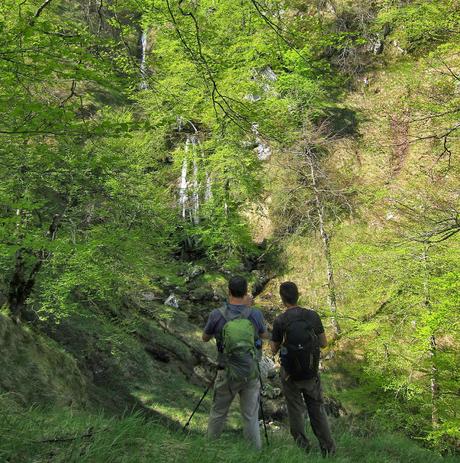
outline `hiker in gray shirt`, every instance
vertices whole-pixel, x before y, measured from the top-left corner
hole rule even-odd
[[[251,309],[252,299],[247,293],[248,285],[245,278],[236,275],[230,279],[228,284],[229,294],[228,302],[223,307],[213,310],[210,314],[202,336],[203,341],[208,342],[215,336],[218,352],[218,370],[214,387],[214,396],[208,424],[208,436],[213,439],[218,438],[222,433],[230,406],[237,394],[239,395],[241,416],[243,421],[244,435],[257,449],[261,449],[261,440],[258,419],[260,387],[257,362],[256,344],[261,344],[260,338],[269,339],[262,313],[256,309]]]

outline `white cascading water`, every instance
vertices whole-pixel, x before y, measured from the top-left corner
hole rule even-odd
[[[181,214],[184,220],[189,216],[194,224],[199,224],[199,219],[200,199],[199,168],[196,156],[196,148],[199,143],[197,136],[188,134],[186,138],[185,147],[185,154],[182,165],[181,177],[179,187],[179,205],[181,209]],[[193,159],[193,178],[191,182],[187,179],[188,171],[189,158]],[[189,202],[190,189],[191,191],[191,205]]]
[[[212,182],[211,175],[208,173],[210,172],[206,172],[206,186],[204,198],[206,202],[212,199]]]
[[[142,89],[146,89],[148,88],[147,77],[147,71],[146,58],[148,42],[148,32],[149,31],[145,30],[142,32],[141,39],[141,62],[140,66],[141,78],[140,88]]]
[[[187,186],[188,188],[187,179],[187,161],[186,157],[184,157],[182,165],[181,177],[180,181],[179,190],[179,206],[181,209],[181,214],[184,220],[186,216],[186,207],[188,198],[187,193]]]
[[[192,194],[192,220],[194,224],[199,224],[199,213],[200,203],[199,192],[198,169],[198,164],[194,158],[193,165],[193,176],[192,189],[193,187]]]
[[[202,199],[206,202],[212,199],[212,179],[211,175],[207,170],[204,188],[201,189],[199,173],[201,156],[197,158],[200,145],[200,141],[197,135],[198,131],[195,125],[190,121],[185,121],[194,129],[195,133],[186,135],[184,158],[182,164],[181,177],[179,183],[179,197],[178,201],[181,211],[181,215],[183,219],[189,218],[195,224],[199,224],[200,220],[200,211],[201,203],[200,192],[204,193]],[[177,116],[178,130],[181,131],[185,122],[182,117]],[[193,179],[188,179],[190,162],[193,167],[191,174]],[[227,214],[227,206],[225,203],[224,207]]]

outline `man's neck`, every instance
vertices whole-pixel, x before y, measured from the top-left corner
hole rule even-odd
[[[228,300],[228,303],[232,305],[245,305],[245,297],[239,298],[231,296],[230,296]]]
[[[285,309],[286,311],[290,309],[298,307],[298,305],[296,304],[285,304],[286,309]]]

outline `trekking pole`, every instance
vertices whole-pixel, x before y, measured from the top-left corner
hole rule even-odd
[[[262,396],[263,384],[260,369],[259,362],[257,362],[258,372],[259,374],[259,378],[261,389],[259,397],[259,400],[264,429],[265,437],[268,446],[270,445],[269,442],[268,434],[265,420],[265,416],[263,407]]]
[[[208,386],[204,392],[198,403],[192,413],[185,425],[183,426],[182,431],[185,432],[191,421],[194,415],[209,391],[214,384],[217,376],[218,371],[216,368],[216,372],[213,378],[211,383]]]

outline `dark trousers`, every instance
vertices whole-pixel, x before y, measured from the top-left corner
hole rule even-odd
[[[324,408],[324,401],[321,384],[319,376],[311,380],[294,381],[289,378],[283,369],[281,369],[281,377],[283,392],[286,399],[290,426],[290,432],[298,446],[306,450],[310,450],[310,444],[305,432],[306,425],[305,420],[307,411],[312,429],[319,442],[323,455],[335,452],[335,444],[332,437],[327,417]]]

